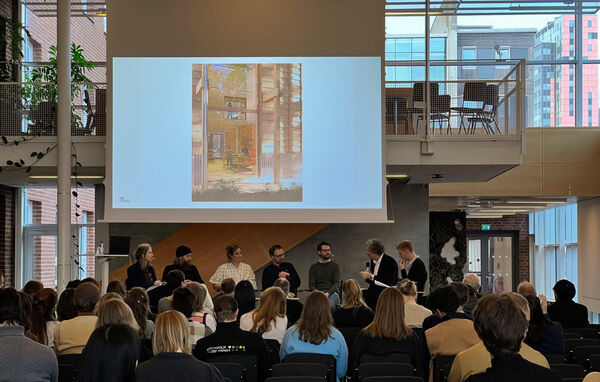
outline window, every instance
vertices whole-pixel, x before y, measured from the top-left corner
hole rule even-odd
[[[593,49],[592,44],[588,44],[588,51],[592,51]]]
[[[224,113],[225,119],[246,120],[246,113],[241,112],[235,109],[246,109],[246,99],[239,97],[231,97],[225,96],[224,99],[226,107],[232,109]]]
[[[462,60],[476,60],[477,58],[477,48],[475,47],[463,47],[462,50]],[[475,69],[475,66],[464,66],[461,68],[466,69]]]
[[[588,27],[591,28],[592,26],[592,21],[590,20],[588,20]]]
[[[596,39],[598,38],[598,34],[596,33],[588,33],[588,39]]]

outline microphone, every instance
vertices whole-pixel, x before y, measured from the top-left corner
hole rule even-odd
[[[370,269],[370,261],[367,261],[366,264],[366,268],[369,269]]]

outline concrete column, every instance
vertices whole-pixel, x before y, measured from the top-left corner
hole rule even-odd
[[[73,246],[72,245],[70,216],[71,202],[71,127],[71,84],[70,23],[71,19],[70,6],[70,0],[57,0],[57,68],[58,100],[57,169],[57,190],[58,210],[57,223],[58,227],[57,250],[57,278],[58,282],[57,289],[59,293],[64,290],[71,276]]]

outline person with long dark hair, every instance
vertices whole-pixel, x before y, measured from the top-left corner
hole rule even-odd
[[[150,310],[149,305],[149,299],[145,290],[140,287],[135,287],[130,290],[125,298],[125,302],[131,309],[133,313],[140,330],[140,335],[142,339],[151,339],[154,328],[154,323],[148,319],[148,314]]]
[[[559,323],[551,321],[549,317],[543,313],[540,301],[537,296],[528,295],[526,298],[528,302],[530,311],[530,317],[529,326],[525,340],[525,343],[543,354],[559,354],[564,357],[564,346],[563,330]]]
[[[79,372],[79,382],[135,382],[135,369],[140,356],[140,348],[139,337],[135,331],[129,325],[123,324],[112,324],[97,328],[91,335],[87,343],[83,352]]]
[[[394,287],[390,287],[383,290],[379,297],[373,321],[358,334],[353,345],[353,353],[351,359],[352,370],[359,365],[362,354],[370,354],[383,355],[391,353],[404,353],[410,356],[411,362],[417,371],[418,375],[423,375],[422,352],[422,343],[416,334],[406,325],[404,317],[404,310],[405,308],[402,293]]]
[[[335,357],[336,361],[336,373],[338,380],[345,376],[348,362],[348,351],[346,343],[343,336],[340,331],[333,327],[333,319],[330,312],[329,302],[327,297],[322,291],[314,291],[307,297],[301,317],[298,322],[287,330],[280,348],[280,357],[283,359],[286,355],[294,353],[306,353],[329,354]]]
[[[56,309],[57,319],[59,321],[69,320],[73,318],[77,317],[78,313],[77,309],[73,301],[74,294],[76,289],[74,288],[66,288],[60,295]]]
[[[29,316],[30,322],[30,330],[37,338],[39,343],[50,346],[53,346],[54,330],[57,324],[55,316],[55,311],[57,303],[57,295],[55,291],[49,288],[45,288],[37,291],[33,299],[32,310]]]
[[[158,285],[162,282],[157,279],[155,271],[152,265],[151,265],[154,259],[154,256],[151,245],[147,243],[143,243],[138,245],[134,253],[134,257],[135,263],[127,268],[127,275],[126,284],[128,290],[134,287],[140,287],[147,289],[154,285]]]
[[[243,315],[255,309],[256,303],[255,291],[253,285],[247,280],[243,280],[236,284],[234,296],[237,302],[239,310],[238,316],[238,320]]]

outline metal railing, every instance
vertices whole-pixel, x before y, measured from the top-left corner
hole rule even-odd
[[[525,80],[526,69],[525,60],[477,61],[430,61],[430,69],[443,68],[435,70],[438,77],[445,78],[433,80],[429,83],[429,97],[426,90],[426,84],[422,81],[399,79],[388,80],[395,72],[397,68],[404,68],[397,73],[407,73],[406,68],[410,68],[411,73],[420,73],[413,68],[425,68],[422,62],[386,62],[386,107],[385,124],[387,136],[408,137],[423,139],[438,137],[446,137],[508,139],[520,138],[525,125]],[[478,76],[479,71],[487,76]],[[429,117],[425,114],[429,109]]]

